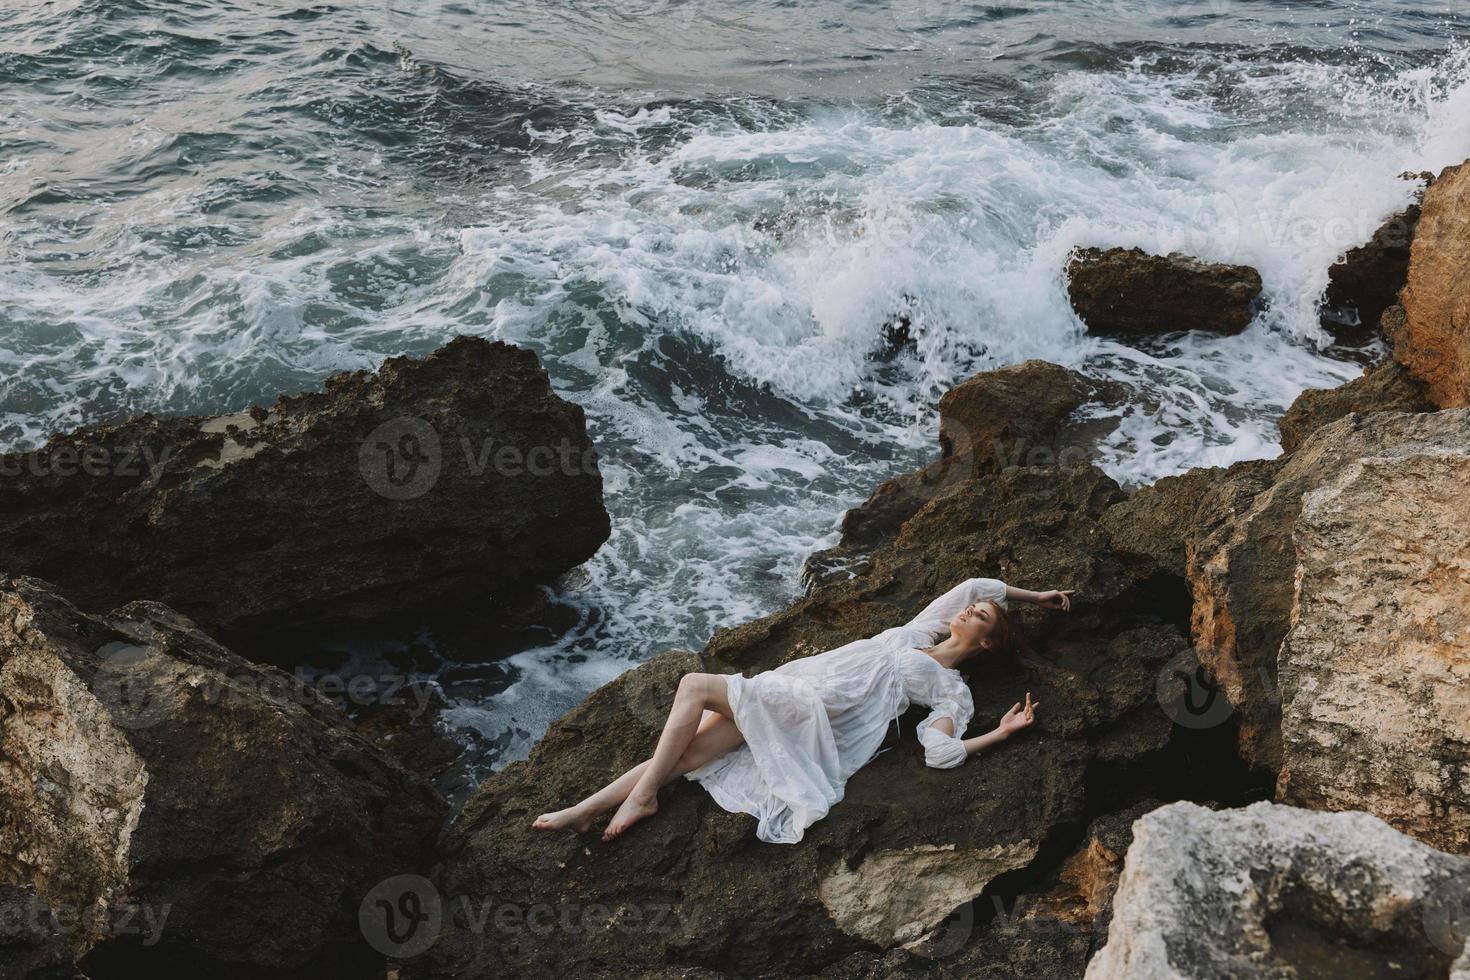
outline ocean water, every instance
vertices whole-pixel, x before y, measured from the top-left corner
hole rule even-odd
[[[472,779],[526,753],[549,723],[600,684],[661,648],[701,646],[714,630],[776,609],[796,595],[804,556],[832,542],[840,515],[879,482],[933,454],[936,396],[973,372],[1038,356],[1126,386],[1127,404],[1102,408],[1105,466],[1123,483],[1280,452],[1273,421],[1303,388],[1334,385],[1358,373],[1353,353],[1331,348],[1315,316],[1328,265],[1412,197],[1402,173],[1437,169],[1470,157],[1470,11],[1461,4],[1348,0],[1012,0],[1003,4],[940,0],[416,0],[307,3],[270,0],[9,0],[0,22],[0,445],[30,446],[50,432],[133,412],[217,412],[267,400],[398,353],[426,353],[458,332],[505,339],[537,350],[561,395],[584,406],[602,455],[613,538],[557,589],[577,624],[522,640],[512,655],[464,630],[343,639],[353,663],[407,662],[443,688]],[[1088,336],[1066,303],[1061,267],[1073,246],[1118,244],[1253,264],[1264,276],[1266,305],[1249,331],[1223,339],[1182,331],[1139,350]],[[882,327],[900,314],[911,321],[912,347],[885,354]]]

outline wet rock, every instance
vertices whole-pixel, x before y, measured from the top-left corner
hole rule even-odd
[[[1283,450],[1289,453],[1295,451],[1307,436],[1322,426],[1351,413],[1364,414],[1381,411],[1402,412],[1423,412],[1435,409],[1423,383],[1414,378],[1399,363],[1389,360],[1366,369],[1362,376],[1332,389],[1308,389],[1297,398],[1278,422]]]
[[[1277,674],[1279,650],[1291,624],[1298,560],[1293,536],[1302,510],[1304,496],[1327,485],[1365,460],[1393,461],[1470,444],[1470,423],[1463,413],[1406,414],[1383,412],[1362,416],[1352,414],[1318,429],[1285,461],[1258,461],[1232,467],[1201,503],[1187,549],[1188,575],[1193,596],[1192,633],[1200,660],[1239,715],[1241,756],[1261,770],[1275,774],[1281,765],[1281,693]]]
[[[1357,347],[1371,342],[1377,334],[1383,312],[1398,302],[1398,297],[1407,280],[1411,246],[1420,216],[1420,207],[1417,202],[1388,218],[1366,243],[1348,250],[1329,270],[1329,283],[1324,294],[1322,325],[1339,343]]]
[[[1318,809],[1365,810],[1437,848],[1470,855],[1470,526],[1470,409],[1423,417],[1444,437],[1407,450],[1366,454],[1306,495],[1293,535],[1298,568],[1295,609],[1280,655],[1284,752],[1277,799]]]
[[[1201,502],[1226,475],[1222,468],[1196,468],[1177,476],[1165,477],[1148,486],[1141,488],[1107,510],[1102,521],[1109,534],[1115,552],[1140,578],[1162,573],[1184,578],[1186,571],[1185,542],[1195,522]]]
[[[1084,248],[1074,252],[1067,266],[1068,287],[1072,305],[1091,333],[1122,338],[1138,338],[1179,331],[1200,330],[1232,335],[1245,329],[1254,317],[1254,305],[1263,288],[1258,272],[1247,266],[1209,263],[1177,253],[1166,256],[1151,255],[1137,248]]]
[[[1073,414],[1090,400],[1108,394],[1095,383],[1077,373],[1045,361],[1035,360],[977,374],[946,393],[940,400],[940,458],[922,470],[884,481],[863,504],[845,513],[839,546],[810,556],[804,573],[809,585],[853,576],[869,567],[869,550],[878,543],[891,538],[925,503],[984,473],[996,472],[1012,466],[1043,466],[1092,461],[1096,439]]]
[[[1384,314],[1383,328],[1396,360],[1427,385],[1431,399],[1441,408],[1470,405],[1470,291],[1465,288],[1470,279],[1470,161],[1457,167],[1447,168],[1424,193],[1421,216],[1413,242],[1407,281],[1400,298],[1402,310],[1392,309]]]
[[[265,634],[338,621],[367,622],[455,609],[556,576],[590,557],[610,533],[596,463],[580,408],[556,397],[532,351],[462,336],[423,360],[389,358],[377,373],[343,373],[327,379],[324,392],[281,398],[273,407],[208,418],[141,418],[58,436],[38,451],[0,457],[0,549],[7,570],[52,580],[84,609],[101,610],[136,598],[163,601],[224,635]]]
[[[1167,665],[1187,655],[1188,594],[1182,580],[1137,579],[1112,553],[1100,518],[1124,494],[1095,467],[1014,467],[961,483],[926,504],[873,552],[867,572],[819,586],[784,612],[720,633],[702,654],[663,654],[601,689],[555,725],[528,758],[487,779],[443,840],[434,887],[449,907],[475,895],[517,908],[560,905],[614,916],[661,917],[659,928],[559,930],[554,943],[452,917],[431,949],[411,964],[413,977],[461,975],[565,976],[614,962],[630,973],[678,968],[779,975],[874,969],[873,949],[930,949],[929,968],[940,974],[982,950],[993,963],[1009,963],[1023,946],[1080,970],[1088,934],[1069,922],[1034,934],[1017,922],[1012,952],[989,926],[946,940],[944,924],[1001,875],[1018,871],[1069,844],[1097,807],[1127,800],[1132,781],[1157,780],[1176,729],[1157,701],[1155,680]],[[776,847],[755,840],[753,818],[723,812],[698,785],[679,780],[662,794],[659,814],[610,845],[592,837],[538,834],[528,826],[537,813],[580,798],[651,752],[679,676],[690,670],[758,670],[829,649],[904,621],[949,585],[982,572],[1025,585],[1079,588],[1084,599],[1065,617],[1022,607],[1013,617],[1029,651],[1016,662],[980,662],[972,678],[978,713],[971,731],[985,731],[1027,689],[1045,705],[1038,728],[949,772],[925,768],[911,732],[922,708],[903,718],[901,738],[849,781],[845,798],[796,845]],[[889,901],[871,900],[880,882]],[[992,966],[974,975],[1002,975]]]
[[[1154,811],[1138,821],[1114,904],[1115,913],[1107,945],[1089,962],[1087,980],[1213,980],[1220,977],[1260,980],[1294,977],[1446,977],[1468,943],[1463,912],[1470,904],[1470,859],[1443,854],[1364,813],[1321,813],[1260,802],[1241,810],[1210,811],[1188,803],[1176,803]]]
[[[87,616],[36,579],[0,576],[0,806],[0,882],[27,889],[78,924],[66,934],[70,952],[90,975],[348,977],[382,961],[358,928],[357,903],[374,883],[389,875],[423,870],[447,807],[433,790],[368,744],[316,690],[277,670],[254,666],[217,644],[177,613],[156,603],[135,602],[105,615]]]

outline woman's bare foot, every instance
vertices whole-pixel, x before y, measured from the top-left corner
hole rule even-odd
[[[635,794],[629,796],[621,805],[603,834],[603,841],[611,841],[620,836],[639,821],[658,812],[657,801],[654,795],[640,801]]]
[[[585,834],[590,828],[596,814],[585,812],[580,804],[565,809],[540,815],[533,823],[533,829],[548,831],[569,829]]]

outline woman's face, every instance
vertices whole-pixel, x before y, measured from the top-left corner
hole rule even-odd
[[[952,619],[949,625],[951,634],[966,646],[976,649],[989,649],[989,637],[995,625],[997,612],[995,604],[989,601],[981,601],[972,604],[964,609]]]

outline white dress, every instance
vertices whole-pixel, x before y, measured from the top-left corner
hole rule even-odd
[[[910,623],[818,655],[796,660],[752,677],[727,675],[728,700],[745,743],[686,776],[701,783],[724,810],[753,814],[758,820],[757,837],[771,843],[794,843],[842,797],[847,779],[876,755],[890,725],[914,703],[933,709],[917,728],[928,766],[948,769],[964,763],[967,755],[961,739],[975,711],[969,689],[959,671],[944,667],[922,651],[948,632],[948,622],[972,602],[990,600],[1005,608],[1006,584],[994,579],[977,578],[966,581],[932,602]],[[946,717],[953,720],[954,737],[932,728],[933,722]]]

